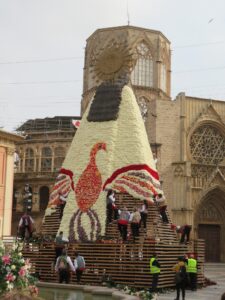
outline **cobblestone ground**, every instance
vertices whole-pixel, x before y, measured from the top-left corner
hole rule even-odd
[[[219,300],[221,299],[221,295],[225,292],[225,264],[206,264],[205,267],[205,276],[209,279],[217,283],[217,285],[215,285],[209,286],[205,288],[199,289],[195,292],[190,291],[186,291],[186,296],[185,300]],[[158,296],[158,300],[174,300],[176,297],[176,293],[175,291],[165,294],[161,294]],[[182,297],[179,298],[182,299]]]

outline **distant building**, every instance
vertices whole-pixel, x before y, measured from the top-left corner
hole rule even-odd
[[[193,225],[192,236],[206,239],[206,261],[225,261],[225,101],[221,101],[187,96],[183,93],[178,94],[173,102],[170,95],[171,77],[171,58],[170,41],[159,31],[131,26],[121,26],[119,27],[97,29],[87,40],[85,55],[83,93],[81,108],[82,114],[95,93],[96,88],[104,81],[111,79],[116,79],[126,73],[136,97],[142,114],[151,147],[156,160],[158,169],[170,212],[174,223],[180,225],[189,224]]]
[[[21,142],[23,141],[23,137],[4,131],[0,129],[0,239],[4,236],[11,236],[12,207],[13,183],[14,170],[14,166],[16,166],[17,161],[15,151],[15,143]]]
[[[18,157],[18,165],[15,174],[13,200],[13,220],[12,233],[15,235],[17,231],[17,227],[20,217],[27,208],[27,204],[31,205],[28,210],[32,210],[30,213],[34,219],[37,230],[38,232],[39,230],[43,216],[49,200],[49,194],[54,183],[55,179],[62,164],[68,149],[76,131],[76,127],[74,125],[74,120],[80,120],[80,117],[74,116],[67,117],[56,116],[58,117],[39,119],[29,120],[17,129],[18,132],[22,133],[26,138],[22,141],[17,142],[16,146]],[[28,184],[30,193],[31,203],[28,203],[25,199],[25,185]]]

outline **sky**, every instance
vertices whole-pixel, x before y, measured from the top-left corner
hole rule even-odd
[[[130,25],[161,31],[171,41],[172,57],[172,99],[179,93],[184,91],[186,95],[214,99],[225,100],[225,0],[219,0],[109,0],[0,0],[0,126],[6,130],[12,131],[29,119],[59,116],[79,116],[83,84],[82,80],[83,76],[84,52],[87,38],[98,28],[127,25],[129,16]]]

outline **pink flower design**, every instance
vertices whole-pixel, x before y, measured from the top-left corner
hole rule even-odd
[[[19,276],[24,277],[26,274],[26,270],[23,266],[19,271],[19,273],[18,271]]]
[[[5,265],[6,265],[10,264],[11,260],[9,255],[4,255],[3,257],[2,255],[2,260]]]
[[[36,296],[38,295],[38,291],[39,292],[37,287],[35,286],[29,286],[30,294]]]
[[[8,273],[10,274],[7,274],[5,278],[7,282],[8,281],[11,282],[15,280],[15,276],[11,273]]]
[[[25,262],[25,269],[27,269],[27,270],[31,268],[31,266],[30,259],[26,259]]]

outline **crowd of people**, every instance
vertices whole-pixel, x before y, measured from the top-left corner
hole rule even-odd
[[[67,284],[70,283],[71,276],[71,272],[76,274],[77,283],[80,284],[83,272],[84,272],[85,268],[85,262],[84,257],[80,255],[77,251],[74,254],[75,257],[73,263],[70,257],[67,253],[65,246],[68,241],[68,240],[63,238],[63,233],[61,230],[58,236],[56,236],[55,243],[55,271],[58,275],[59,281],[59,283],[63,283],[63,282]]]
[[[185,300],[185,291],[188,286],[192,291],[196,291],[197,289],[197,260],[194,255],[195,254],[189,254],[191,255],[186,255],[178,257],[177,262],[173,267],[172,270],[173,270],[175,274],[176,296],[175,300],[180,300],[180,293],[182,296],[182,300]],[[151,258],[150,259],[150,272],[152,275],[152,284],[151,289],[150,289],[152,293],[157,293],[157,289],[158,281],[160,275],[161,269],[160,271],[161,266],[159,261],[158,260],[157,254],[153,254]]]
[[[111,224],[113,221],[117,222],[118,230],[123,241],[126,242],[129,236],[128,227],[129,223],[133,241],[135,242],[140,233],[140,229],[141,227],[145,233],[147,228],[148,210],[149,205],[146,199],[143,201],[140,207],[134,207],[132,212],[128,211],[127,207],[124,206],[120,209],[116,204],[116,199],[115,194],[111,189],[107,193],[107,224]],[[63,238],[63,233],[61,230],[55,239],[55,271],[58,275],[59,283],[69,283],[71,278],[71,272],[75,273],[78,285],[81,281],[82,275],[85,269],[85,262],[84,257],[77,252],[74,253],[74,259],[73,261],[67,253],[66,246],[68,239]],[[183,300],[185,299],[185,290],[188,285],[193,292],[197,289],[197,259],[191,254],[188,256],[178,257],[177,264],[172,268],[175,273],[176,295],[176,300],[179,300],[181,295]],[[21,237],[24,239],[31,237],[34,229],[34,221],[31,216],[26,213],[24,213],[19,222],[18,230]],[[154,254],[150,259],[150,272],[152,275],[152,281],[151,292],[156,294],[161,269],[161,265],[156,254]],[[154,202],[158,209],[158,211],[163,223],[169,223],[166,211],[165,198],[161,193],[153,198]],[[188,243],[190,238],[191,225],[187,225],[179,226],[171,223],[171,228],[175,230],[180,236],[180,243]]]
[[[139,235],[140,228],[143,227],[143,229],[146,233],[147,226],[148,208],[148,201],[145,199],[140,207],[134,207],[132,212],[128,211],[126,205],[121,208],[116,204],[116,199],[115,194],[113,190],[109,190],[107,193],[107,199],[106,197],[107,205],[107,224],[111,224],[113,221],[117,221],[118,227],[119,232],[123,241],[127,241],[128,237],[130,234],[128,231],[128,225],[130,224],[131,233],[133,238],[133,243]],[[165,197],[161,194],[157,194],[153,199],[155,205],[157,206],[162,222],[168,224],[169,222],[166,211],[167,207],[165,203]]]

